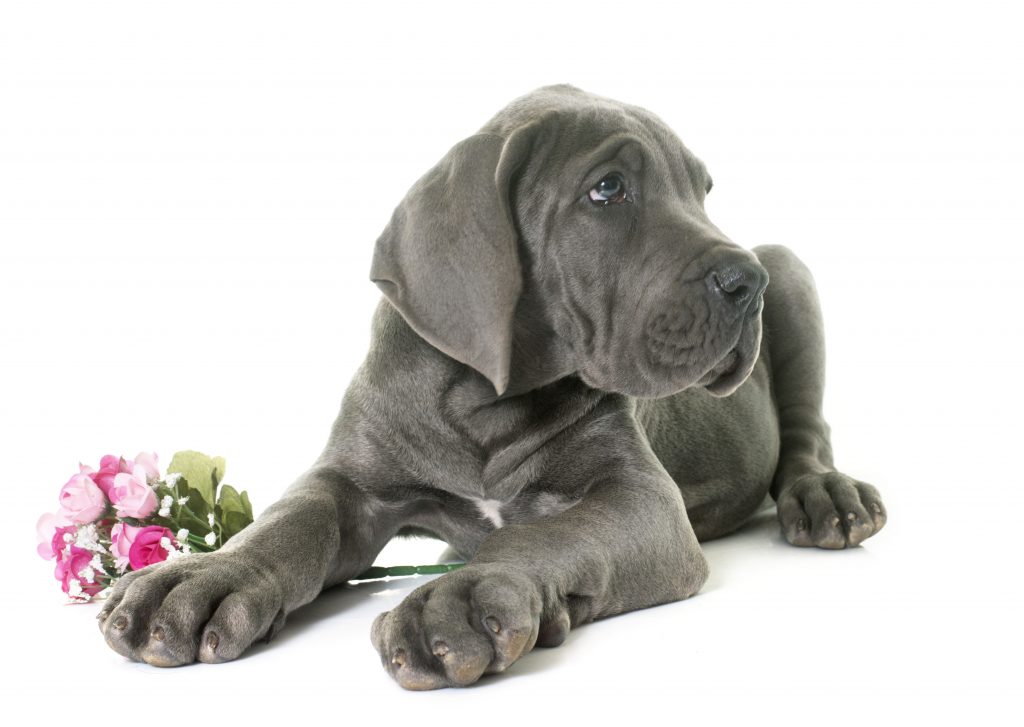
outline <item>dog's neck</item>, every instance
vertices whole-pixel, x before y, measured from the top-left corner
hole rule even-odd
[[[384,298],[374,315],[370,352],[346,395],[357,416],[370,418],[363,424],[377,430],[415,464],[416,475],[461,496],[508,500],[529,480],[517,474],[524,456],[583,416],[611,394],[588,387],[578,376],[563,372],[567,354],[559,349],[557,338],[533,323],[522,322],[515,350],[509,389],[499,397],[488,378],[435,348],[414,331],[395,308]]]

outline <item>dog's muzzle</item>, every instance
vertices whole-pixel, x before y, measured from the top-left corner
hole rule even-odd
[[[741,260],[714,266],[695,287],[690,287],[685,304],[657,314],[649,319],[646,327],[648,354],[652,363],[682,372],[688,371],[693,384],[706,387],[714,395],[726,395],[738,387],[749,374],[757,357],[760,339],[760,315],[763,305],[763,295],[768,283],[768,272],[755,261]]]

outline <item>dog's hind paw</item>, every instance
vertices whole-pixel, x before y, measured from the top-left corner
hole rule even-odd
[[[544,640],[543,634],[556,629],[541,624],[542,604],[541,588],[530,577],[506,567],[471,564],[428,583],[414,591],[394,610],[379,615],[373,623],[371,639],[386,670],[406,689],[420,690],[473,684],[484,674],[502,671],[534,647],[541,635],[542,645],[555,645],[555,639]],[[567,623],[569,616],[560,614],[548,620]]]
[[[124,657],[162,667],[180,666],[197,660],[212,663],[234,660],[257,639],[264,636],[268,638],[280,628],[284,620],[280,590],[269,578],[236,554],[216,552],[193,555],[150,566],[122,577],[98,616],[100,629],[110,647]]]
[[[841,473],[833,472],[802,475],[782,489],[777,500],[778,517],[786,540],[793,545],[838,549],[855,546],[882,529],[886,521],[886,511],[878,492],[872,485],[855,480]]]

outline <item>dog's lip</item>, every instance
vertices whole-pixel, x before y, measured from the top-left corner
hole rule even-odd
[[[737,344],[723,358],[698,381],[697,385],[704,387],[713,394],[730,390],[733,386],[737,374],[740,368],[743,357]]]

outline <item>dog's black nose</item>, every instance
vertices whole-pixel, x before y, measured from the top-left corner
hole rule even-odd
[[[756,303],[761,297],[768,284],[768,273],[761,265],[751,262],[739,262],[724,266],[712,271],[709,277],[710,286],[717,295],[741,311],[756,307]]]

